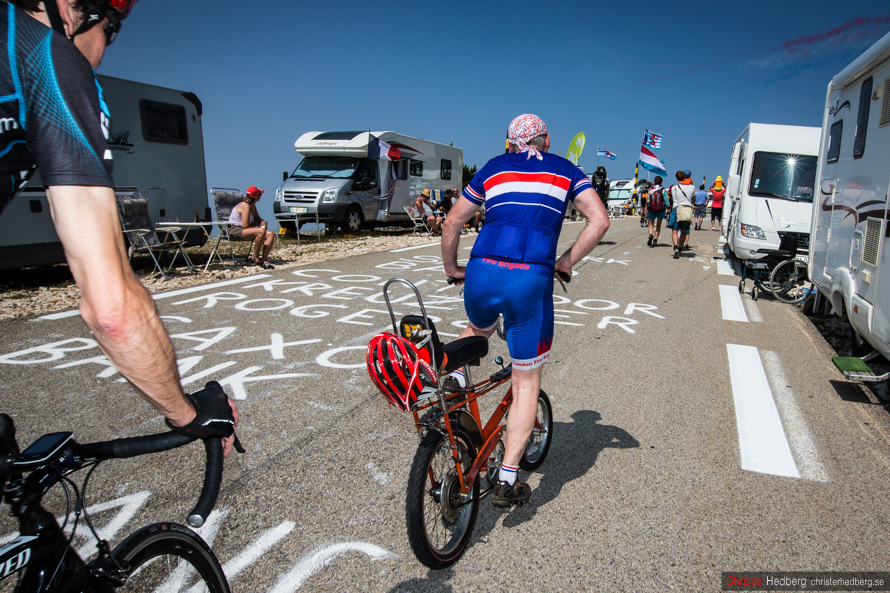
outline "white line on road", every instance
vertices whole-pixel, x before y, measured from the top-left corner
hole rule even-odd
[[[729,259],[718,259],[717,262],[717,271],[719,275],[727,275],[731,276],[735,274]]]
[[[761,353],[767,376],[785,427],[787,435],[801,474],[806,479],[821,482],[829,482],[829,476],[821,461],[815,442],[812,438],[806,422],[792,391],[789,386],[778,353],[770,351],[765,351]]]
[[[736,287],[731,285],[720,285],[719,290],[723,319],[727,321],[734,321],[747,322],[749,321],[744,308],[741,297]]]
[[[306,580],[320,569],[334,561],[338,555],[352,551],[356,551],[366,554],[372,560],[380,560],[398,557],[387,550],[373,544],[362,542],[350,542],[331,545],[323,549],[314,551],[303,557],[298,564],[291,569],[286,575],[280,577],[269,593],[292,593],[301,587]]]
[[[208,284],[159,294],[152,295],[153,300],[160,300],[173,297],[232,285],[245,283],[270,277],[270,274],[259,274],[237,279]],[[50,320],[55,320],[75,316],[79,314],[79,309],[65,312],[52,314],[39,317],[39,319]]]
[[[727,344],[727,349],[736,417],[742,469],[762,473],[788,477],[801,478],[790,449],[757,347]]]
[[[395,249],[388,252],[392,253],[396,253],[414,250],[426,248],[433,246],[440,246],[441,242],[437,240],[437,242],[407,247]]]

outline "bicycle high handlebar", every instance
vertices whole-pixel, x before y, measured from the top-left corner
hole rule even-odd
[[[114,458],[127,458],[174,449],[196,440],[172,431],[164,433],[85,444],[79,444],[71,440],[64,450],[61,457],[57,456],[35,468],[33,461],[21,461],[21,454],[0,456],[0,480],[17,475],[24,471],[34,470],[61,461],[63,468],[79,469],[90,462],[96,462]],[[199,499],[187,519],[189,526],[197,528],[202,526],[216,503],[221,485],[223,461],[221,438],[212,438],[204,441],[206,457],[204,481]],[[0,414],[0,425],[14,444],[14,428],[7,416]]]

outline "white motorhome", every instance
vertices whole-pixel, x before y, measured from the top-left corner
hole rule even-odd
[[[340,225],[345,231],[356,232],[364,226],[398,224],[411,220],[403,208],[413,205],[423,189],[442,192],[453,187],[462,188],[462,149],[388,131],[370,132],[313,132],[302,134],[295,143],[296,151],[304,157],[291,174],[284,172],[282,185],[277,189],[273,207],[274,215],[282,229],[295,230],[304,223],[315,222],[327,225]],[[369,145],[376,138],[392,147],[390,158],[369,158]]]
[[[783,246],[796,244],[798,251],[807,251],[809,239],[820,129],[812,127],[751,123],[734,143],[727,185],[727,193],[723,220],[729,247],[736,257],[743,260],[761,259]]]
[[[633,203],[636,196],[634,181],[632,178],[627,180],[617,180],[611,181],[607,203],[609,211],[617,211],[622,209],[629,200]]]
[[[890,33],[873,46],[833,78],[828,85],[818,165],[819,193],[812,217],[813,237],[810,247],[809,275],[821,293],[828,298],[835,312],[847,316],[856,334],[884,357],[890,359],[890,226],[888,222],[888,188],[890,184]]]
[[[194,94],[100,75],[99,80],[112,114],[112,131],[108,142],[113,153],[115,185],[121,189],[136,189],[149,200],[153,222],[210,220],[208,201],[201,118],[202,104]],[[0,213],[0,270],[53,264],[66,261],[50,215],[48,204],[38,169],[25,189]],[[203,244],[207,236],[199,229],[194,229],[188,238],[190,243]]]

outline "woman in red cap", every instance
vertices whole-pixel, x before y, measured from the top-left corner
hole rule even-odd
[[[274,239],[274,232],[267,230],[268,223],[260,218],[256,206],[264,191],[254,186],[249,186],[246,191],[244,200],[232,210],[228,221],[229,225],[228,232],[231,239],[254,242],[252,262],[268,270],[275,269],[267,261]]]

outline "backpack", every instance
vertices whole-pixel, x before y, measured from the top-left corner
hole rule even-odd
[[[659,189],[650,190],[648,200],[648,209],[653,212],[659,212],[663,211],[665,206],[664,199],[664,188],[657,188]]]

